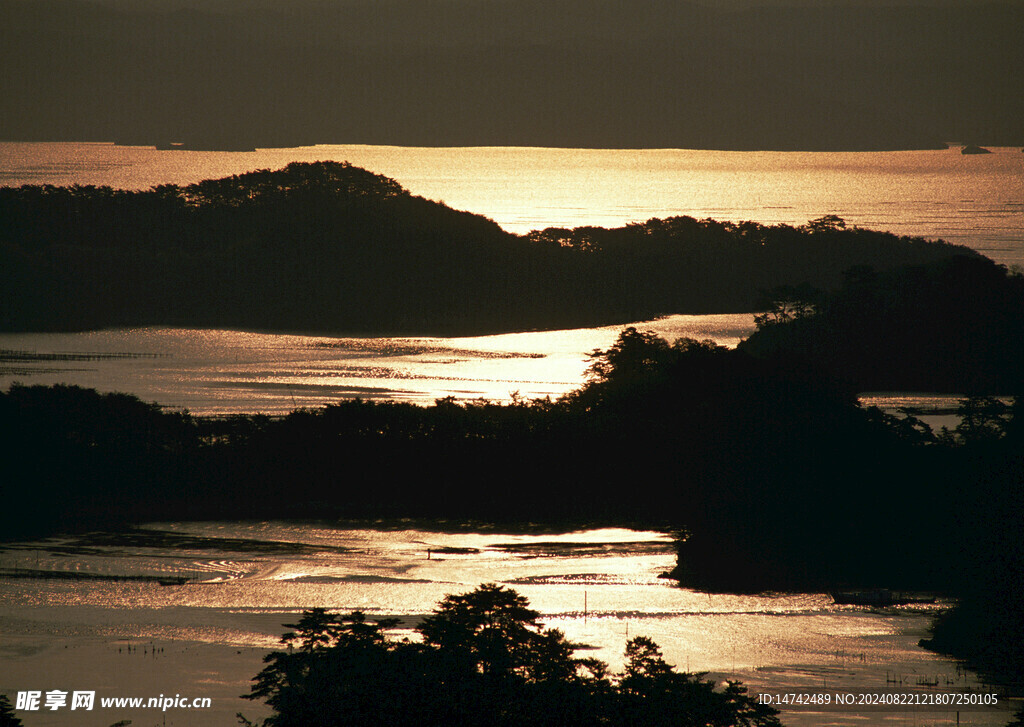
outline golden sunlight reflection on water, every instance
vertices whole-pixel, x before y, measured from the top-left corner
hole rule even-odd
[[[197,414],[256,413],[281,414],[303,406],[320,406],[347,398],[386,399],[428,403],[450,395],[460,400],[508,401],[514,392],[525,398],[558,397],[582,385],[590,351],[612,345],[624,325],[584,329],[519,333],[460,338],[415,337],[371,338],[311,336],[234,331],[160,328],[117,329],[78,333],[0,334],[0,349],[40,354],[39,359],[8,366],[0,363],[0,387],[16,381],[37,384],[71,383],[104,391],[124,391],[171,408],[186,408]],[[754,329],[752,313],[696,316],[673,316],[634,324],[673,340],[679,337],[711,338],[723,345],[734,346]],[[70,352],[95,354],[89,361],[55,362],[46,356]]]
[[[398,523],[370,528],[343,528],[326,524],[262,523],[167,523],[151,525],[123,536],[86,535],[0,547],[0,568],[6,573],[23,569],[137,578],[189,577],[185,585],[163,586],[152,580],[0,578],[0,642],[9,641],[8,660],[0,660],[0,684],[10,683],[17,669],[41,668],[42,660],[57,643],[112,653],[131,644],[180,650],[191,644],[234,649],[269,649],[301,609],[319,606],[342,612],[364,610],[371,616],[399,616],[407,630],[448,594],[466,592],[485,582],[501,583],[526,595],[547,626],[558,628],[593,655],[619,669],[627,638],[645,634],[660,644],[668,660],[684,670],[711,672],[715,678],[739,678],[752,686],[816,687],[822,680],[849,688],[882,687],[887,669],[924,674],[954,672],[955,665],[917,647],[936,605],[878,612],[835,605],[827,594],[708,594],[681,588],[662,576],[675,562],[673,541],[667,533],[611,528],[564,533],[502,533]],[[816,724],[799,718],[786,724]]]

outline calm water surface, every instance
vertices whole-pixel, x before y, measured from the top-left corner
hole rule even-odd
[[[186,409],[201,416],[240,413],[284,414],[300,407],[318,407],[350,398],[405,401],[424,404],[449,396],[457,400],[507,402],[515,395],[527,398],[559,397],[583,385],[591,351],[612,345],[623,326],[608,326],[599,328],[506,334],[466,338],[343,338],[229,331],[158,328],[121,329],[76,333],[0,334],[0,386],[68,383],[104,391],[121,391],[172,409]],[[642,330],[650,330],[670,340],[686,336],[733,347],[754,329],[752,313],[723,315],[673,316],[633,324]],[[904,392],[868,392],[860,397],[863,406],[877,406],[894,413],[907,409],[934,428],[957,426],[958,396]]]
[[[259,666],[255,656],[277,646],[276,639],[301,609],[316,606],[404,619],[400,637],[446,594],[466,592],[485,582],[501,583],[527,596],[547,626],[557,627],[618,670],[627,638],[647,634],[661,645],[668,660],[683,669],[709,672],[714,679],[740,678],[755,691],[761,687],[885,689],[887,675],[901,674],[912,684],[941,675],[943,688],[980,687],[975,676],[916,646],[938,605],[879,611],[836,605],[827,594],[710,595],[680,588],[660,575],[674,566],[673,541],[663,533],[612,529],[563,533],[446,532],[405,523],[401,529],[355,529],[272,523],[169,523],[147,526],[142,538],[79,537],[5,546],[0,553],[0,620],[0,690],[27,689],[50,673],[66,674],[64,683],[91,684],[107,695],[130,682],[142,691],[148,673],[163,691],[210,694],[223,712],[253,711],[252,705],[236,699]],[[26,569],[95,575],[190,576],[187,585],[169,586],[140,581],[9,578]],[[864,715],[792,713],[785,722],[792,725],[865,724]],[[872,714],[870,724],[920,724],[921,715]],[[220,666],[213,680],[198,662],[209,653],[239,657]],[[1002,724],[1006,713],[973,713],[971,724]],[[26,724],[74,724],[56,715]],[[926,723],[954,724],[949,712]]]
[[[511,334],[466,338],[349,338],[161,328],[123,329],[67,334],[0,334],[0,388],[16,381],[26,384],[71,383],[104,391],[125,391],[148,401],[201,414],[241,412],[279,414],[304,406],[320,406],[342,398],[387,399],[429,403],[448,395],[460,400],[507,401],[515,391],[524,398],[557,397],[582,385],[591,351],[612,345],[623,326]],[[675,316],[635,324],[673,340],[684,335],[734,346],[754,328],[751,314]]]

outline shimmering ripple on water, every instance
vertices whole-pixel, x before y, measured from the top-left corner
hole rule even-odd
[[[197,414],[261,413],[282,414],[302,406],[320,406],[348,398],[387,399],[429,403],[449,395],[461,400],[509,401],[515,391],[524,398],[558,397],[582,385],[590,351],[611,346],[623,326],[459,338],[342,338],[228,331],[157,328],[120,329],[68,334],[0,334],[0,387],[18,381],[28,384],[70,383],[106,391],[124,391],[171,408],[186,408]],[[686,335],[733,346],[753,329],[752,314],[697,316],[675,316],[635,324],[673,339]]]
[[[886,671],[920,674],[956,673],[956,666],[916,646],[938,605],[883,611],[836,606],[827,594],[712,595],[681,588],[661,575],[675,564],[675,547],[669,534],[613,528],[562,533],[543,532],[513,533],[479,531],[449,524],[447,531],[404,522],[365,527],[264,522],[256,523],[161,523],[123,534],[90,534],[0,547],[0,569],[85,573],[96,579],[0,577],[0,640],[12,644],[8,659],[0,661],[0,684],[35,668],[46,669],[49,651],[57,642],[88,650],[104,643],[108,651],[132,644],[188,651],[190,643],[212,648],[274,648],[280,632],[302,609],[319,606],[342,612],[362,610],[372,616],[399,616],[401,637],[446,594],[464,593],[485,582],[501,583],[525,595],[548,626],[559,628],[593,655],[619,668],[627,638],[648,635],[661,645],[668,660],[686,670],[711,672],[714,678],[739,678],[752,687],[817,688],[823,681],[840,688],[883,688]],[[791,725],[815,725],[815,716],[793,714],[784,721]],[[154,576],[187,576],[185,585],[159,585]],[[838,725],[863,724],[862,715],[835,715]]]

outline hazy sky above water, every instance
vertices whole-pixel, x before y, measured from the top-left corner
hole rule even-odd
[[[213,0],[0,0],[0,98],[0,133],[8,140],[97,140],[138,142],[240,139],[261,146],[327,143],[794,149],[914,147],[952,141],[1013,145],[1024,144],[1024,98],[1017,89],[1024,62],[1024,3],[933,0],[863,0],[840,2],[797,0],[632,0]]]

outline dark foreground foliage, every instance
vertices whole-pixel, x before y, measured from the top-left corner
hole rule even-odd
[[[657,645],[646,637],[636,637],[627,644],[624,673],[610,676],[604,662],[573,655],[578,646],[567,641],[560,631],[544,628],[524,597],[513,590],[487,583],[469,594],[448,596],[418,626],[419,642],[389,640],[385,630],[396,625],[395,621],[368,622],[359,611],[344,617],[319,609],[309,610],[282,640],[289,650],[270,653],[247,698],[264,700],[274,711],[263,727],[392,726],[566,727],[590,725],[662,727],[778,727],[777,710],[757,703],[739,683],[731,682],[721,691],[701,674],[678,673],[665,662]]]
[[[5,694],[0,694],[0,727],[22,727],[22,721],[15,715],[14,710],[8,698]]]
[[[142,325],[386,333],[474,332],[568,327],[647,319],[663,314],[754,310],[759,289],[806,282],[823,289],[837,286],[848,266],[869,264],[885,270],[903,264],[923,264],[969,251],[962,247],[844,227],[830,219],[798,228],[675,217],[617,228],[546,229],[521,237],[507,233],[491,220],[412,195],[394,181],[342,162],[294,163],[279,171],[263,170],[186,186],[162,185],[143,192],[89,186],[0,188],[0,330],[67,330]]]

